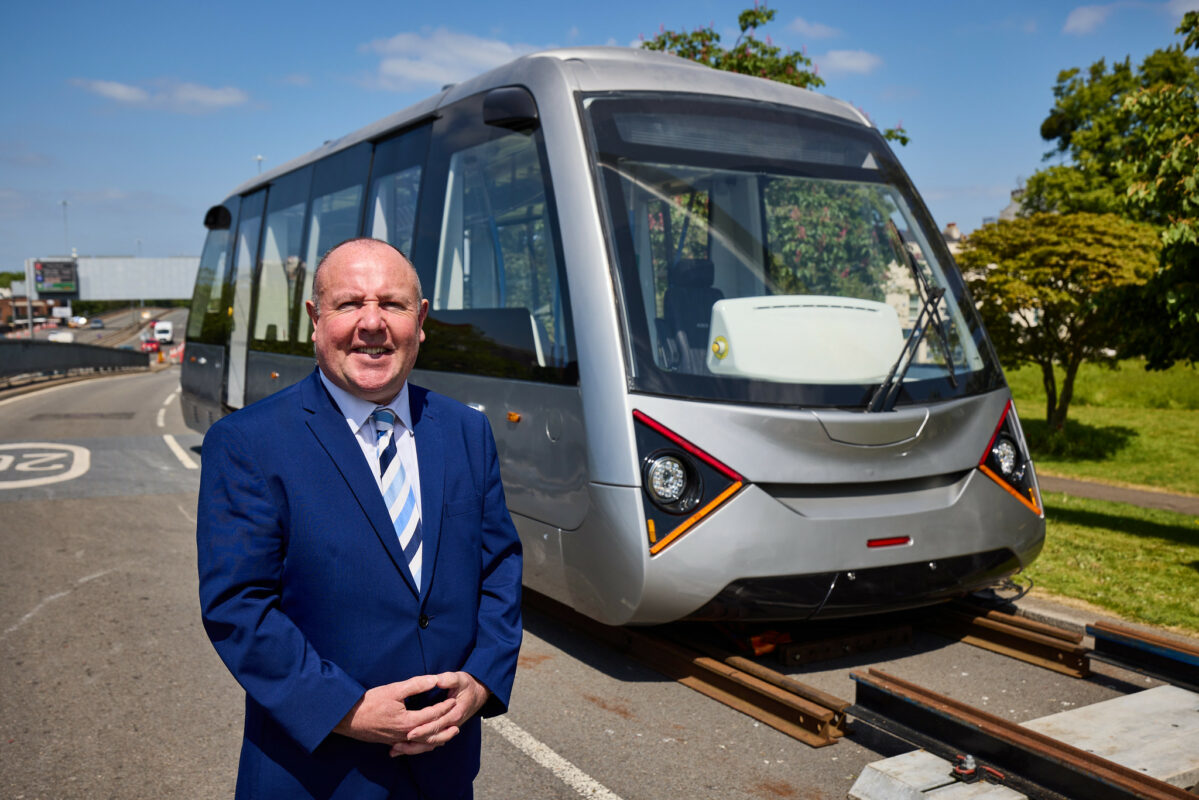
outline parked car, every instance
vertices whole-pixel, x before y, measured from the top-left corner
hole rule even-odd
[[[105,324],[103,319],[99,318],[92,318],[88,326],[92,329],[101,329],[105,328]]]

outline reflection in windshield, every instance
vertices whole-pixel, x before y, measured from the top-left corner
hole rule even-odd
[[[585,103],[593,127],[601,181],[617,245],[635,382],[647,390],[718,399],[737,398],[794,404],[864,405],[902,351],[917,321],[928,289],[943,288],[944,337],[926,337],[915,350],[902,387],[911,401],[922,394],[908,385],[926,381],[924,400],[979,390],[981,373],[993,374],[973,309],[961,304],[960,277],[940,262],[908,199],[906,182],[873,135],[763,104],[602,98]],[[953,373],[980,373],[970,386],[956,387],[949,377]]]

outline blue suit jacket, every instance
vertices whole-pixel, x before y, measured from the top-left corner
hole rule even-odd
[[[409,395],[420,473],[424,559],[422,591],[416,590],[376,482],[351,431],[315,372],[308,379],[218,421],[205,435],[197,532],[201,606],[205,628],[217,651],[247,693],[245,727],[238,779],[238,796],[259,798],[406,797],[457,797],[467,792],[479,768],[480,720],[474,716],[451,742],[425,755],[390,759],[387,746],[360,742],[330,732],[367,689],[419,675],[464,669],[492,690],[482,715],[503,713],[510,698],[521,634],[520,607],[521,550],[505,504],[494,440],[485,417],[459,403],[410,384]],[[414,698],[412,708],[440,700],[441,696]]]

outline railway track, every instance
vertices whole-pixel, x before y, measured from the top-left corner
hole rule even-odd
[[[527,592],[527,605],[625,653],[665,675],[815,748],[832,745],[850,732],[850,717],[949,758],[967,751],[980,762],[974,774],[1016,787],[1037,798],[1148,798],[1152,800],[1196,797],[1184,790],[878,670],[851,673],[858,694],[854,703],[822,691],[675,625],[652,631],[604,626],[536,593]],[[1072,677],[1087,678],[1092,657],[1156,677],[1193,691],[1194,674],[1199,674],[1199,648],[1125,627],[1099,623],[1087,629],[1097,646],[1085,647],[1082,634],[959,601],[916,615],[913,625]],[[890,646],[911,638],[911,627],[900,625],[822,639],[792,641],[785,635],[746,637],[742,645],[775,652],[783,664],[792,665]]]

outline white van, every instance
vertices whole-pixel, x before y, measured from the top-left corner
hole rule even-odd
[[[161,344],[171,344],[173,341],[173,323],[168,321],[158,321],[154,327],[154,338]]]

